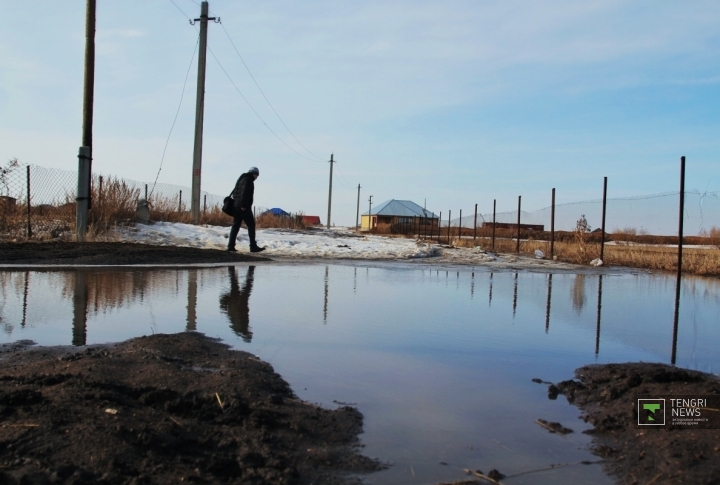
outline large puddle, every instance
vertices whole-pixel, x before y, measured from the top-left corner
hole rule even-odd
[[[546,387],[530,382],[536,377],[551,381],[568,380],[576,367],[594,362],[654,361],[710,372],[720,370],[720,281],[690,278],[682,282],[679,312],[675,319],[675,278],[663,275],[587,275],[492,272],[468,269],[446,270],[338,265],[245,266],[190,270],[92,270],[45,272],[0,272],[0,342],[30,339],[42,345],[80,345],[120,341],[141,335],[197,330],[269,361],[301,398],[330,407],[352,402],[365,416],[364,453],[395,464],[390,469],[365,477],[365,483],[427,484],[464,478],[463,467],[488,471],[493,467],[509,475],[565,464],[573,465],[504,479],[508,484],[611,483],[597,464],[585,465],[576,463],[597,460],[586,449],[591,440],[580,432],[590,427],[577,418],[580,412],[561,399],[549,401]],[[560,422],[576,431],[566,436],[550,434],[534,422],[537,418]]]

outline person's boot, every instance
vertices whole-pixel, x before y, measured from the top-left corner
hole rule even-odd
[[[250,252],[252,253],[256,253],[264,251],[267,248],[263,247],[260,247],[256,245],[251,245],[250,248]]]

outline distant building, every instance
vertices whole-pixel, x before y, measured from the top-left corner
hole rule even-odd
[[[266,215],[270,215],[284,217],[290,217],[290,214],[279,208],[272,208],[265,211],[260,214],[261,216]]]
[[[518,226],[517,223],[502,223],[482,222],[482,228],[493,228],[493,226],[497,229],[502,229],[517,230]],[[544,225],[532,224],[520,224],[520,230],[537,231],[544,231]]]
[[[426,232],[437,231],[439,220],[438,216],[426,209],[411,201],[405,200],[398,200],[392,199],[373,207],[370,213],[367,212],[362,214],[361,223],[361,231],[368,231],[374,229],[382,229],[394,234],[417,232],[417,233]]]
[[[305,225],[312,226],[322,226],[321,221],[319,216],[309,216],[303,215],[302,219]]]

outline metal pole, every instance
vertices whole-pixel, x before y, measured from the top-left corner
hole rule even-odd
[[[87,159],[88,157],[88,172],[91,173],[93,133],[92,129],[93,121],[94,89],[95,45],[96,17],[96,0],[86,0],[86,37],[85,52],[84,75],[83,110],[82,146],[88,148]],[[86,180],[87,186],[86,191],[90,198],[90,178]],[[87,209],[91,209],[91,200],[88,198]]]
[[[195,130],[192,179],[191,204],[192,217],[195,224],[200,223],[200,205],[201,183],[202,154],[205,86],[206,61],[208,20],[215,20],[215,18],[208,18],[208,11],[209,9],[207,0],[201,3],[201,13],[200,18],[191,20],[191,24],[195,21],[200,21],[197,92],[196,97],[196,109]]]
[[[551,213],[551,231],[550,254],[550,258],[554,260],[554,248],[555,226],[555,188],[552,189]]]
[[[182,190],[180,190],[179,193],[179,199],[178,212],[182,212]]]
[[[78,161],[78,181],[76,201],[76,241],[80,242],[84,240],[87,229],[89,202],[89,189],[90,185],[88,181],[90,177],[90,155],[91,151],[90,147],[84,146],[79,148]]]
[[[680,190],[679,213],[679,229],[678,233],[679,237],[678,246],[678,269],[677,267],[678,283],[681,276],[682,268],[683,235],[683,227],[685,180],[685,157],[681,156],[680,179]]]
[[[207,206],[207,194],[204,195],[203,208],[203,214],[207,213],[206,212]]]
[[[461,240],[462,238],[462,209],[460,209],[459,223],[458,232],[458,239]]]
[[[518,208],[517,229],[517,235],[516,252],[519,253],[520,251],[520,237],[521,209],[521,196],[518,196]]]
[[[605,233],[606,211],[607,182],[607,177],[604,177],[603,196],[602,218],[601,237],[601,243],[600,260],[604,262],[604,255]]]
[[[492,239],[492,249],[494,252],[495,248],[495,244],[496,226],[496,199],[494,199],[493,206],[493,218]]]
[[[26,168],[27,196],[27,236],[29,240],[32,236],[31,219],[31,198],[30,185],[31,187],[30,180],[30,168],[29,164]]]
[[[451,229],[451,210],[449,210],[448,215],[448,239],[447,244],[450,245]]]
[[[149,185],[145,184],[145,200],[147,203],[148,199],[148,186]]]
[[[439,213],[438,224],[438,235],[437,239],[438,243],[440,243],[441,233],[441,226],[440,226],[442,219],[442,212]]]
[[[333,162],[334,164],[333,154],[332,154],[329,162],[330,164],[329,188],[328,205],[327,227],[330,228],[331,226],[331,208],[332,190]]]
[[[371,230],[372,228],[372,219],[371,215],[372,201],[373,195],[370,195],[369,198],[369,202],[368,221],[368,230]]]
[[[98,195],[101,202],[102,200],[103,180],[103,176],[99,176],[99,190]]]
[[[360,192],[361,186],[362,185],[358,184],[358,190],[357,203],[356,222],[356,229],[359,229],[359,212]]]
[[[473,242],[473,246],[477,245],[476,244],[476,240],[477,220],[477,209],[478,205],[476,202],[475,207],[474,223]]]

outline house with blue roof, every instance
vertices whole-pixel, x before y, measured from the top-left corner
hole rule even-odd
[[[412,201],[391,199],[371,208],[371,210],[362,214],[360,231],[376,230],[395,234],[424,233],[437,232],[439,219],[437,215]]]

